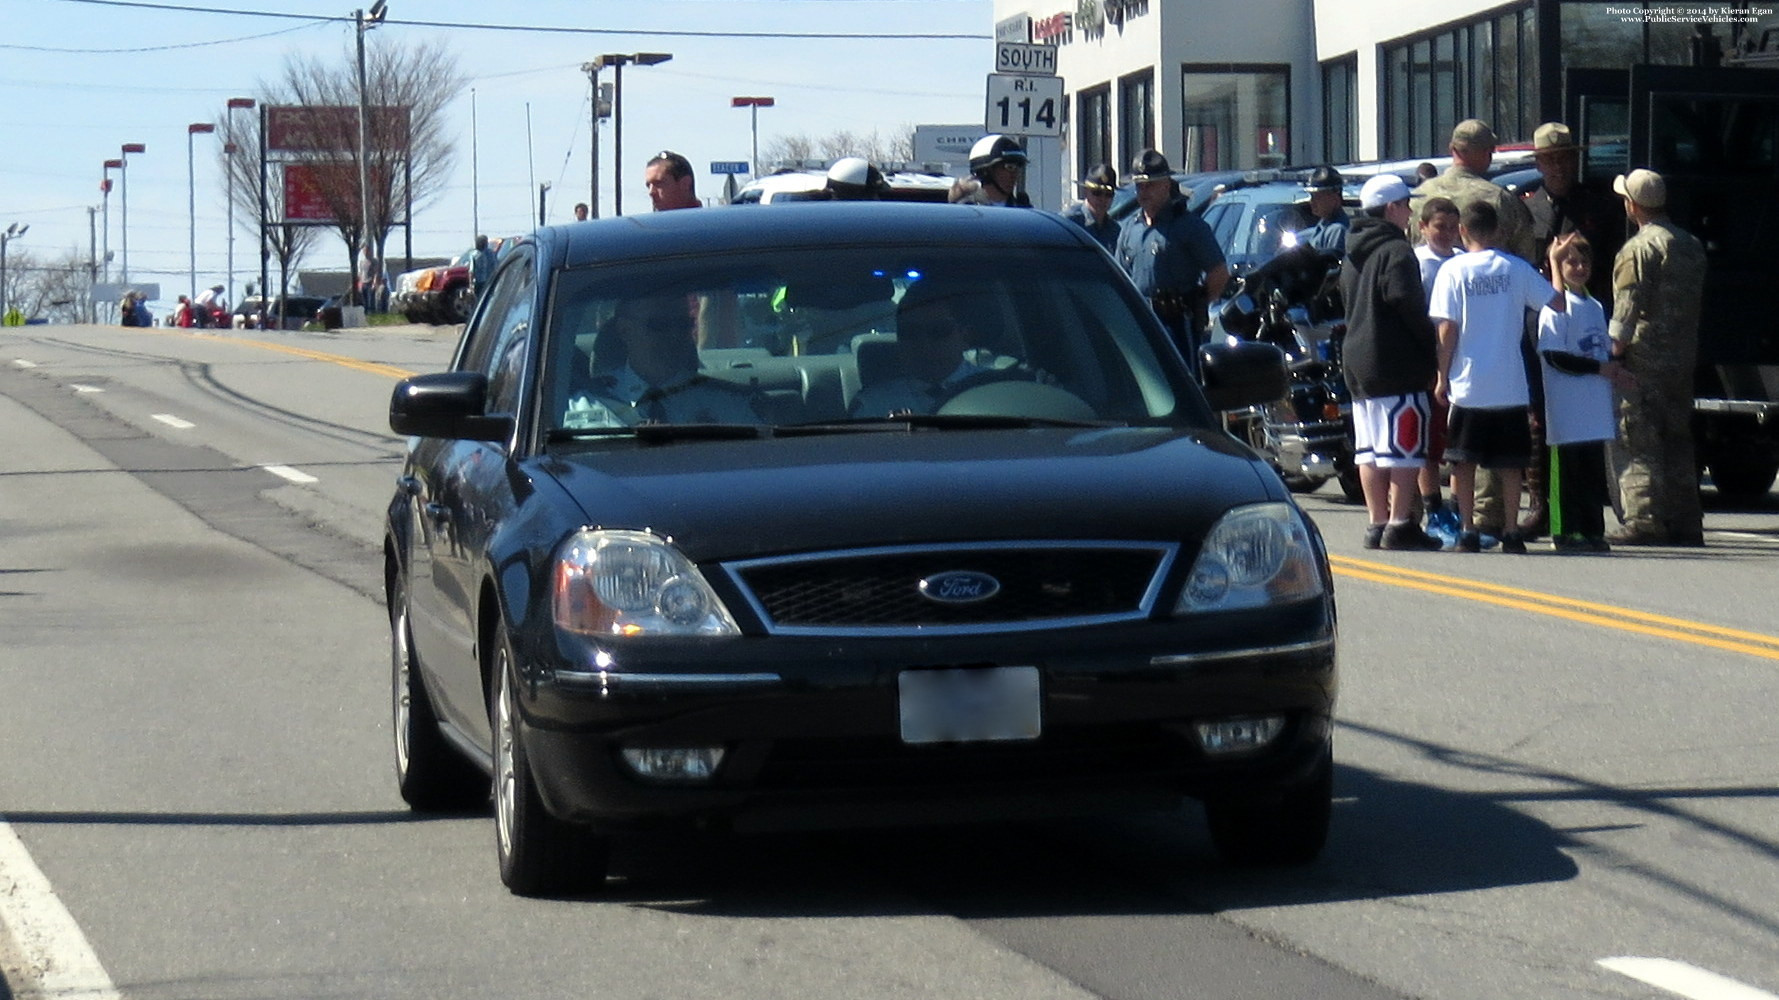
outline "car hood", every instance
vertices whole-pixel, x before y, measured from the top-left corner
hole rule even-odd
[[[788,552],[978,540],[1074,538],[1196,541],[1231,506],[1288,496],[1276,478],[1234,440],[1219,432],[1145,428],[883,432],[641,446],[629,441],[599,443],[588,450],[553,456],[541,465],[582,506],[588,526],[647,529],[671,537],[694,560],[746,558]]]

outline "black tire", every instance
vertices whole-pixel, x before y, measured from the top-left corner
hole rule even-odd
[[[1329,751],[1306,779],[1287,787],[1253,795],[1231,795],[1206,798],[1204,805],[1212,840],[1220,855],[1231,864],[1248,867],[1275,867],[1304,865],[1316,860],[1325,844],[1331,820],[1333,763]]]
[[[446,812],[477,808],[487,802],[487,784],[478,771],[449,745],[440,732],[438,720],[413,653],[405,579],[399,571],[392,571],[389,598],[391,646],[392,702],[397,786],[404,800],[417,812]]]
[[[563,821],[549,813],[539,795],[519,725],[514,658],[505,626],[500,624],[492,641],[495,671],[491,715],[494,744],[494,803],[497,853],[502,881],[516,896],[555,897],[585,895],[603,886],[609,859],[609,842],[585,827]]]
[[[473,287],[467,284],[449,293],[443,311],[446,325],[467,322],[476,305],[476,296]]]
[[[1735,454],[1726,449],[1708,459],[1711,480],[1720,495],[1727,501],[1738,504],[1749,504],[1761,501],[1769,492],[1779,471],[1779,460],[1766,455],[1744,453]]]

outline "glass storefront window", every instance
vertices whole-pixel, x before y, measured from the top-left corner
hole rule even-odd
[[[1108,84],[1080,91],[1077,96],[1078,106],[1077,122],[1079,159],[1076,177],[1083,177],[1095,166],[1101,163],[1111,164],[1122,172],[1124,166],[1112,159],[1110,103],[1110,89]]]
[[[1289,66],[1219,68],[1182,66],[1184,164],[1181,170],[1228,170],[1280,165],[1290,160]]]
[[[1154,148],[1154,74],[1150,69],[1119,79],[1119,105],[1120,125],[1119,134],[1120,164],[1131,164],[1143,149]]]
[[[1535,9],[1529,0],[1505,12],[1449,26],[1384,48],[1385,155],[1390,157],[1441,156],[1447,148],[1452,128],[1462,119],[1474,117],[1489,122],[1504,142],[1528,141],[1537,124],[1539,85]]]
[[[1356,160],[1358,145],[1357,116],[1357,79],[1358,57],[1354,55],[1322,64],[1324,138],[1322,159],[1332,164]]]

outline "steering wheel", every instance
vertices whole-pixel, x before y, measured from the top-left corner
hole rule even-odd
[[[1099,418],[1093,407],[1074,393],[1055,385],[1031,381],[1010,371],[984,373],[971,379],[935,411],[942,415],[987,416],[1010,416],[1057,420],[1091,422]]]

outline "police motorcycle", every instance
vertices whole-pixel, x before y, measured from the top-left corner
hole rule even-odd
[[[1269,403],[1227,415],[1228,429],[1270,461],[1293,492],[1310,493],[1332,479],[1337,480],[1347,500],[1361,503],[1363,495],[1355,459],[1350,395],[1341,369],[1340,350],[1345,331],[1344,310],[1339,293],[1340,255],[1299,243],[1282,249],[1273,259],[1235,279],[1235,287],[1213,316],[1212,337],[1265,342],[1276,346],[1286,355],[1288,379],[1286,396]]]

